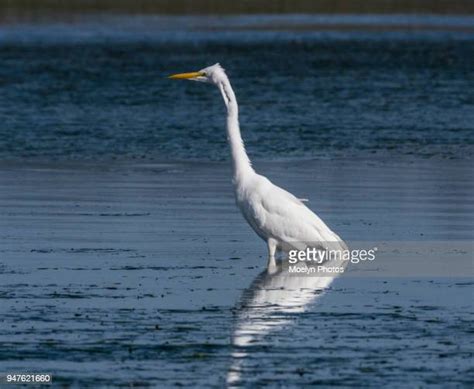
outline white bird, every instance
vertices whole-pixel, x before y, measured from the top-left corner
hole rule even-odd
[[[232,157],[233,169],[233,180],[236,203],[242,214],[248,223],[259,236],[268,244],[268,271],[276,270],[275,254],[277,250],[286,252],[290,249],[296,249],[303,250],[307,247],[327,248],[328,244],[341,249],[347,248],[343,241],[314,213],[299,199],[287,191],[275,185],[267,178],[255,172],[248,156],[241,136],[238,117],[238,104],[229,80],[224,70],[218,63],[196,72],[176,74],[168,77],[174,79],[185,79],[213,84],[219,88],[227,108],[227,135]]]

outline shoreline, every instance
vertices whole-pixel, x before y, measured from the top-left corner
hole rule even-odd
[[[191,14],[195,15],[204,14],[252,14],[323,13],[341,14],[346,13],[358,13],[362,14],[375,13],[393,14],[398,13],[474,14],[474,4],[467,0],[427,2],[422,0],[416,0],[408,2],[402,2],[394,0],[387,0],[383,1],[377,0],[358,1],[344,0],[334,1],[324,0],[316,2],[309,0],[280,0],[276,1],[264,0],[257,0],[250,2],[230,2],[223,0],[218,1],[206,0],[179,0],[171,2],[163,0],[139,0],[135,1],[125,0],[99,0],[86,2],[79,0],[73,0],[66,2],[60,2],[52,0],[45,0],[33,2],[26,0],[18,0],[13,2],[8,0],[0,0],[0,6],[9,13],[16,13],[63,12],[72,14],[76,13],[99,12],[125,12],[129,13]]]

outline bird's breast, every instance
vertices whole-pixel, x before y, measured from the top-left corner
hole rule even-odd
[[[256,193],[249,190],[245,188],[239,187],[235,187],[235,198],[236,204],[243,216],[247,222],[251,227],[262,239],[267,240],[269,236],[268,235],[264,227],[265,225],[265,214],[262,207],[261,200]]]

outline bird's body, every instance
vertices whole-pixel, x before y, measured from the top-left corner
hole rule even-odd
[[[221,93],[227,108],[227,135],[232,157],[233,169],[233,180],[236,203],[245,219],[255,232],[267,243],[269,252],[269,267],[274,266],[276,250],[303,249],[307,247],[326,247],[328,243],[335,245],[340,249],[346,249],[344,242],[314,213],[299,199],[290,193],[274,184],[267,178],[255,172],[247,155],[240,132],[237,101],[227,75],[220,65],[216,64],[198,72],[178,74],[170,77],[180,79],[189,79],[211,83],[217,85]]]
[[[268,243],[270,248],[280,249],[286,251],[291,248],[302,249],[306,246],[312,246],[316,243],[340,241],[339,237],[327,227],[323,221],[300,200],[290,193],[274,184],[264,176],[255,173],[241,182],[237,182],[234,188],[237,205],[244,217],[257,234]]]

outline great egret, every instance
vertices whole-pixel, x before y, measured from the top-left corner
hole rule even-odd
[[[347,249],[344,242],[314,213],[299,199],[287,191],[275,185],[267,178],[255,172],[247,155],[241,135],[238,118],[238,106],[235,95],[225,71],[218,63],[196,72],[175,74],[168,77],[172,79],[184,79],[214,84],[219,88],[227,108],[227,136],[231,151],[233,167],[233,180],[236,203],[242,214],[248,223],[259,236],[268,244],[268,270],[276,269],[275,255],[276,250],[287,251],[291,249],[303,249],[310,247],[327,248],[328,244],[341,250]]]

